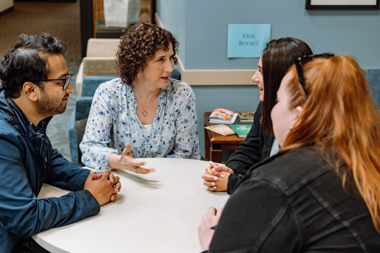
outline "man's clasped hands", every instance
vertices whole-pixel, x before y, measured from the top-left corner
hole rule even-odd
[[[110,201],[114,201],[116,199],[117,195],[121,188],[120,178],[111,173],[111,170],[107,169],[104,173],[94,173],[94,171],[91,171],[85,182],[84,190],[88,190],[95,198],[98,202],[100,206],[104,205]]]

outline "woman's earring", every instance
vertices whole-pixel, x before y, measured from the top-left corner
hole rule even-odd
[[[290,130],[294,129],[293,128],[293,126],[290,126]]]
[[[139,73],[138,72],[137,77],[139,77]]]

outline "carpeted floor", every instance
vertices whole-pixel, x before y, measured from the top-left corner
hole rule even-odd
[[[63,40],[68,47],[66,58],[69,59],[80,59],[81,57],[80,19],[79,2],[15,2],[13,10],[6,12],[0,16],[0,57],[2,58],[6,51],[19,39],[19,35],[23,33],[28,34],[41,34],[42,32],[46,32]]]

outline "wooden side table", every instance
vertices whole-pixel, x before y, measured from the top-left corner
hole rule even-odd
[[[236,135],[226,136],[222,136],[217,133],[204,128],[205,150],[205,155],[207,160],[216,162],[221,163],[222,161],[222,151],[228,149],[236,149],[245,138],[241,138]],[[205,123],[204,121],[204,126],[215,125],[215,124],[207,122],[212,112],[205,112],[204,115]]]

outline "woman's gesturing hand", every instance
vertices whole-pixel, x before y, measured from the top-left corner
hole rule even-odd
[[[155,170],[154,168],[143,168],[140,166],[146,165],[146,161],[140,161],[133,158],[131,152],[131,146],[127,142],[126,146],[121,155],[113,154],[109,155],[108,163],[111,168],[118,169],[122,169],[129,170],[129,171],[141,174],[146,174],[152,172],[156,171]]]

